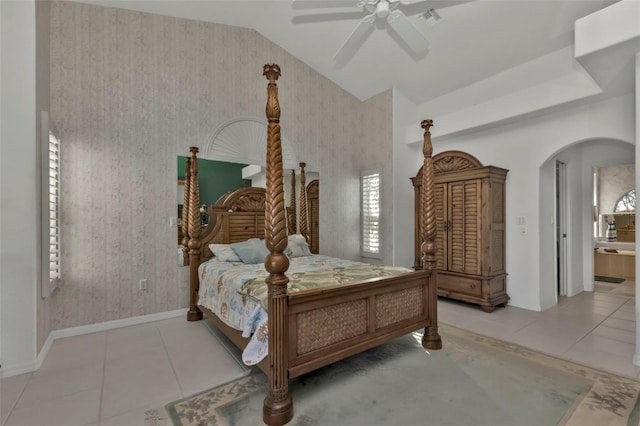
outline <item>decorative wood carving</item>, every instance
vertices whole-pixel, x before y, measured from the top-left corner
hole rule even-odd
[[[287,210],[288,232],[291,235],[297,233],[296,200],[296,181],[295,170],[292,168],[291,175],[290,200],[290,204]]]
[[[266,280],[268,288],[269,369],[268,392],[263,405],[263,421],[270,425],[281,425],[290,421],[293,415],[293,402],[288,390],[288,352],[289,348],[288,335],[288,320],[287,287],[289,280],[285,274],[289,266],[289,260],[283,252],[287,246],[283,177],[281,137],[279,120],[280,114],[276,81],[280,75],[280,67],[275,64],[266,64],[262,73],[268,78],[266,114],[268,122],[267,145],[267,174],[265,235],[266,245],[270,252],[265,261],[265,266],[269,274]]]
[[[187,317],[188,321],[196,321],[202,319],[203,315],[197,304],[198,298],[198,287],[199,283],[198,270],[200,255],[201,242],[199,239],[201,230],[200,211],[200,197],[198,177],[197,147],[191,147],[192,158],[190,164],[189,189],[189,204],[187,217],[188,221],[186,229],[188,229],[189,243],[190,291],[190,307]],[[185,217],[183,212],[183,218]]]
[[[182,219],[181,228],[183,236],[181,243],[183,247],[183,265],[188,267],[189,263],[189,250],[188,246],[189,238],[188,230],[189,206],[190,201],[189,197],[190,193],[190,179],[191,173],[190,168],[191,160],[188,156],[186,159],[185,174],[184,193],[184,197],[182,213]]]
[[[450,172],[483,167],[483,164],[475,157],[467,153],[460,151],[451,150],[442,152],[433,156],[433,170],[434,174]],[[416,179],[421,182],[422,177],[423,167],[421,167],[416,176],[412,180]]]
[[[302,162],[299,165],[301,169],[300,182],[301,187],[300,190],[300,197],[299,204],[300,202],[299,224],[300,234],[304,236],[308,243],[309,242],[308,233],[308,218],[306,188],[306,178],[305,171],[306,163]]]
[[[306,192],[308,210],[307,212],[309,228],[308,230],[309,238],[308,237],[310,251],[314,254],[319,254],[319,180],[315,179],[308,184]]]
[[[249,212],[264,211],[265,209],[265,196],[266,198],[265,188],[253,187],[245,187],[228,193],[218,199],[213,208],[219,211]]]
[[[482,163],[475,157],[467,153],[460,151],[448,151],[436,155],[433,159],[433,163],[434,173],[440,173],[483,167]]]
[[[244,211],[248,212],[253,211],[265,210],[265,198],[259,195],[248,194],[237,199],[234,204],[230,207],[230,211],[239,212]]]
[[[424,130],[423,156],[424,154],[421,200],[421,207],[422,241],[421,249],[422,257],[422,267],[430,273],[431,286],[429,290],[428,305],[431,316],[431,321],[430,325],[426,327],[422,342],[423,347],[430,349],[442,349],[441,337],[438,333],[437,318],[437,300],[436,239],[436,225],[434,205],[434,194],[433,161],[432,157],[433,149],[431,139],[430,129],[433,125],[433,121],[429,119],[421,121],[421,126]]]

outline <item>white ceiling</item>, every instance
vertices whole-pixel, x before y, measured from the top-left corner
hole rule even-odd
[[[359,21],[358,17],[336,21],[297,23],[291,22],[295,16],[344,11],[358,12],[357,0],[343,0],[354,7],[306,9],[294,7],[290,0],[217,0],[213,1],[171,0],[166,1],[134,0],[84,0],[93,3],[166,15],[252,28],[325,76],[358,98],[364,100],[390,88],[397,88],[416,104],[420,104],[572,44],[574,23],[579,18],[594,12],[614,2],[598,0],[481,0],[466,2],[447,0],[424,2],[404,8],[412,21],[418,24],[429,41],[429,51],[420,57],[410,54],[387,29],[384,20],[377,23],[377,27],[346,64],[336,64],[332,58]],[[444,19],[432,27],[425,23],[422,13],[433,6]]]

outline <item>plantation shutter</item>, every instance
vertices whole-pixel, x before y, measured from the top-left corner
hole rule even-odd
[[[49,172],[48,188],[49,208],[49,276],[50,282],[60,278],[60,232],[59,227],[60,223],[59,210],[60,179],[59,172],[59,153],[60,147],[59,140],[50,133],[49,142],[49,164],[48,168]]]
[[[376,172],[362,176],[362,252],[363,256],[372,255],[378,255],[380,252],[380,174]]]

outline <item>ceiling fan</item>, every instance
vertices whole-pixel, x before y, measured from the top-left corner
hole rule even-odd
[[[376,27],[377,21],[386,20],[388,27],[395,33],[411,52],[417,55],[425,54],[430,43],[423,34],[407,16],[404,11],[405,7],[425,3],[435,3],[428,0],[369,0],[349,1],[315,1],[293,0],[293,7],[297,9],[320,7],[351,7],[356,6],[363,9],[359,12],[343,12],[314,15],[298,16],[293,18],[293,23],[314,22],[325,20],[362,18],[333,57],[336,62],[343,62],[352,56]],[[414,13],[423,13],[425,17],[431,16],[436,18],[440,17],[429,4],[419,9],[412,7]],[[449,6],[467,2],[472,0],[454,1],[442,6]],[[362,12],[367,13],[363,18]],[[444,3],[439,1],[440,6]]]

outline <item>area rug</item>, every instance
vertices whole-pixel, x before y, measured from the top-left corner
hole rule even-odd
[[[595,275],[594,278],[595,281],[598,281],[612,283],[622,283],[626,280],[623,278],[611,277]]]
[[[443,350],[427,351],[420,346],[420,334],[408,335],[381,346],[307,374],[291,381],[290,388],[294,402],[294,417],[290,424],[299,426],[332,425],[435,425],[581,425],[638,425],[640,382],[548,356],[516,345],[441,324],[440,331],[443,338]],[[257,370],[250,375],[187,398],[167,404],[164,410],[147,411],[146,425],[261,425],[262,404],[266,393],[266,376]]]

